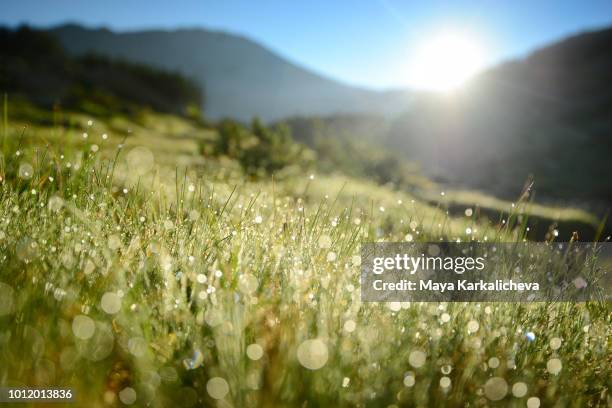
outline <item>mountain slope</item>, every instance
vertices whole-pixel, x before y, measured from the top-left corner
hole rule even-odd
[[[533,176],[539,200],[570,202],[587,206],[602,213],[612,208],[612,187],[607,176],[612,149],[612,86],[612,28],[576,35],[537,50],[524,59],[512,61],[493,68],[475,78],[461,90],[448,95],[414,93],[409,112],[390,120],[370,115],[335,116],[312,118],[295,118],[287,121],[297,139],[310,145],[322,140],[348,138],[381,144],[398,156],[419,163],[425,174],[450,188],[476,189],[511,200],[516,199],[528,177]]]
[[[450,182],[484,190],[506,197],[516,196],[529,175],[533,175],[538,192],[551,199],[595,200],[612,203],[612,190],[607,176],[612,147],[612,33],[611,28],[577,35],[536,51],[524,59],[504,64],[477,77],[458,94],[446,96],[427,96],[414,101],[412,111],[394,122],[390,129],[388,139],[393,147],[420,161],[426,170]]]
[[[231,117],[243,120],[258,116],[265,120],[273,120],[295,115],[316,115],[352,112],[395,113],[405,109],[408,98],[404,92],[375,92],[345,85],[311,72],[289,62],[256,43],[240,36],[200,29],[184,29],[173,31],[158,30],[135,32],[117,33],[104,29],[89,29],[74,25],[64,25],[50,30],[71,53],[79,55],[92,52],[146,64],[172,71],[176,71],[195,79],[204,88],[206,104],[205,113],[212,118]]]
[[[45,32],[22,27],[16,30],[0,29],[0,91],[9,93],[11,97],[24,97],[30,101],[47,109],[56,104],[75,110],[85,110],[93,114],[115,114],[121,112],[134,112],[146,107],[159,111],[184,115],[196,111],[201,102],[201,94],[197,85],[181,76],[153,69],[142,65],[112,60],[97,56],[71,57],[54,37]]]

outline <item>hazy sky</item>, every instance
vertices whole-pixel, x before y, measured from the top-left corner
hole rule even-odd
[[[486,66],[509,58],[523,55],[532,49],[578,31],[612,24],[612,1],[551,1],[547,0],[513,1],[447,1],[353,0],[345,1],[323,0],[170,0],[2,0],[0,23],[12,25],[24,22],[44,26],[70,21],[96,26],[102,25],[121,30],[159,27],[168,28],[199,26],[243,34],[258,41],[291,60],[324,74],[351,83],[380,88],[409,85],[410,60],[418,48],[430,37],[441,30],[466,32],[481,45]]]

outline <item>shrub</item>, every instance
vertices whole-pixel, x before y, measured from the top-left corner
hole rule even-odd
[[[258,119],[253,119],[250,129],[232,120],[224,120],[217,126],[218,132],[218,137],[213,146],[212,151],[213,155],[230,157],[238,161],[246,174],[253,176],[261,174],[272,174],[291,165],[305,164],[311,160],[313,153],[300,144],[294,142],[288,127],[283,125],[278,125],[274,127],[267,127]]]

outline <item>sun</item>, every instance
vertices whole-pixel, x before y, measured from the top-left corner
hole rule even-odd
[[[484,68],[484,53],[482,47],[476,39],[460,32],[445,32],[436,35],[424,41],[417,49],[410,61],[409,84],[416,89],[439,91],[448,91],[458,88],[479,71]]]

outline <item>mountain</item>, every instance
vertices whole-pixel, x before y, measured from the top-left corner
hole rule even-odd
[[[11,98],[22,97],[49,110],[55,104],[77,110],[86,111],[96,115],[113,114],[120,112],[137,112],[145,106],[158,111],[184,115],[196,111],[201,103],[201,92],[197,85],[179,75],[160,71],[146,66],[91,55],[78,57],[71,56],[62,47],[56,38],[45,32],[23,27],[15,30],[0,28],[0,91],[9,93]]]
[[[418,163],[425,174],[450,188],[478,189],[502,198],[517,199],[527,179],[532,176],[539,201],[570,201],[604,212],[612,207],[612,185],[607,177],[612,152],[612,27],[576,35],[537,50],[523,59],[510,61],[493,68],[474,78],[460,90],[450,94],[414,93],[409,111],[390,120],[363,115],[349,117],[337,116],[314,118],[295,118],[287,122],[297,139],[309,144],[334,137],[350,137],[383,144],[396,155]]]
[[[298,115],[326,115],[338,113],[366,113],[393,114],[406,110],[409,100],[408,94],[402,91],[377,92],[347,85],[322,76],[295,65],[249,39],[236,35],[202,29],[183,29],[171,31],[156,30],[118,33],[105,29],[91,29],[76,25],[63,25],[49,30],[71,54],[78,55],[93,53],[145,64],[186,75],[199,83],[205,94],[205,115],[213,119],[229,117],[241,120],[249,120],[256,115],[267,121]]]
[[[425,170],[451,183],[486,190],[499,196],[516,197],[528,176],[533,175],[538,194],[552,200],[599,201],[609,209],[612,202],[612,186],[607,175],[612,152],[612,28],[579,34],[538,50],[521,60],[508,62],[481,74],[455,95],[434,95],[422,96],[413,102],[411,111],[393,122],[386,136],[389,146],[420,162]]]

